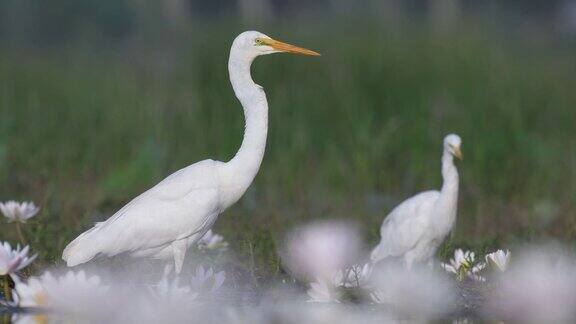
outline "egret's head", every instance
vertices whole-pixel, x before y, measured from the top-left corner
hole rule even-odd
[[[234,47],[245,52],[250,56],[256,57],[262,55],[284,52],[289,53],[305,55],[319,56],[321,54],[310,50],[285,43],[275,40],[268,36],[259,32],[253,31],[246,31],[237,36],[234,42],[233,47]]]
[[[448,134],[444,139],[444,150],[448,152],[457,158],[461,160],[463,158],[461,150],[461,139],[458,135],[454,134]]]

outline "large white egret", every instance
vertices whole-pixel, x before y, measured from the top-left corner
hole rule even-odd
[[[246,31],[236,37],[231,47],[228,65],[230,80],[236,96],[243,106],[246,126],[243,140],[240,148],[234,157],[227,163],[208,159],[193,164],[174,173],[150,189],[135,198],[104,222],[96,223],[94,227],[80,235],[65,248],[62,257],[69,267],[84,263],[98,256],[112,256],[120,254],[127,254],[136,257],[145,257],[168,260],[167,270],[171,269],[173,257],[176,274],[181,271],[187,248],[198,241],[212,226],[219,215],[241,198],[252,182],[259,169],[264,154],[268,127],[268,105],[264,89],[253,81],[250,72],[251,63],[258,56],[281,52],[319,56],[316,52],[281,42],[255,31]]]
[[[381,241],[371,253],[371,261],[376,262],[387,259],[393,260],[400,259],[409,270],[414,263],[429,262],[435,254],[438,248],[452,228],[456,219],[459,182],[459,176],[452,157],[462,158],[460,147],[462,142],[458,135],[450,134],[445,137],[443,143],[442,170],[443,184],[440,191],[433,190],[420,193],[406,200],[391,211],[384,221],[381,228]]]

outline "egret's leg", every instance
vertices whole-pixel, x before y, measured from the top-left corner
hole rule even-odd
[[[168,275],[172,272],[174,268],[174,264],[170,261],[168,261],[165,265],[163,273],[163,278],[167,278]]]
[[[180,239],[182,240],[174,241],[172,244],[173,253],[174,257],[175,265],[175,272],[177,275],[181,272],[187,248],[187,240],[185,239]]]
[[[416,254],[415,256],[414,250],[407,252],[404,258],[405,264],[405,266],[407,270],[411,270],[416,259]]]
[[[412,265],[413,261],[412,258],[406,258],[405,262],[405,266],[407,270],[411,270],[412,269]]]

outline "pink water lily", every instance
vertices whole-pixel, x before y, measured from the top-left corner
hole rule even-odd
[[[336,222],[321,222],[306,226],[294,231],[288,236],[286,253],[284,259],[291,271],[298,275],[311,281],[320,278],[326,281],[331,281],[335,273],[339,270],[352,266],[360,254],[360,249],[361,245],[356,227],[347,223],[334,221]]]
[[[21,270],[33,262],[37,255],[33,255],[32,257],[28,257],[29,247],[27,246],[22,249],[21,250],[19,244],[14,251],[11,246],[8,242],[3,242],[5,243],[0,244],[0,275],[5,275],[14,273]]]

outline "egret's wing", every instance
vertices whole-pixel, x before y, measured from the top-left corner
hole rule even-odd
[[[107,220],[97,224],[94,228],[83,234],[70,244],[71,248],[77,250],[79,244],[94,254],[116,255],[120,253],[153,248],[165,245],[175,240],[185,238],[206,228],[207,224],[211,224],[219,212],[219,196],[217,170],[219,161],[206,160],[194,164],[176,172],[152,188],[135,198]]]
[[[211,160],[203,160],[175,172],[146,192],[146,194],[152,195],[157,199],[173,200],[183,198],[185,197],[194,191],[200,189],[205,190],[218,189],[217,173],[217,168],[222,162]]]
[[[406,200],[394,209],[390,213],[385,219],[381,228],[381,241],[373,253],[372,258],[379,260],[390,256],[395,257],[400,256],[415,246],[422,236],[428,225],[428,216],[439,196],[439,191],[427,191],[421,193]]]

